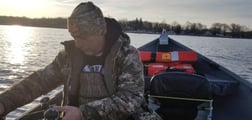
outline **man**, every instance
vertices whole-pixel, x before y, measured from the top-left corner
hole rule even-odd
[[[122,30],[119,24],[114,19],[108,18],[104,18],[100,9],[91,2],[86,2],[78,5],[73,11],[68,20],[68,29],[74,40],[61,43],[66,47],[57,56],[53,62],[43,69],[36,72],[31,75],[4,92],[0,96],[0,114],[4,115],[16,108],[30,102],[35,98],[50,91],[59,85],[64,84],[63,106],[55,106],[54,108],[65,113],[63,119],[66,120],[76,120],[103,119],[120,120],[129,119],[139,108],[143,100],[143,94],[144,88],[143,79],[143,67],[138,54],[137,49],[131,46],[129,38]]]

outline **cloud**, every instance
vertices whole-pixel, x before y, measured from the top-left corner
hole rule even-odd
[[[225,23],[226,21],[229,23],[235,22],[238,23],[243,24],[243,21],[247,21],[252,19],[252,13],[250,9],[252,5],[252,0],[213,0],[209,1],[199,0],[188,0],[184,1],[170,0],[157,0],[153,1],[149,0],[141,0],[137,1],[129,0],[103,0],[103,2],[99,2],[99,0],[95,0],[103,10],[105,15],[107,15],[118,18],[122,18],[135,19],[136,17],[141,18],[145,20],[154,21],[160,22],[164,20],[168,22],[177,21],[181,23],[188,21],[196,22],[200,22],[210,24],[214,22],[221,22]],[[247,24],[252,24],[252,23],[244,23]]]

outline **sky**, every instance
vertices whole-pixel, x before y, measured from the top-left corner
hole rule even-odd
[[[252,4],[252,0],[93,0],[92,2],[102,9],[105,16],[116,18],[118,20],[124,19],[129,20],[133,20],[137,18],[142,18],[143,21],[158,22],[164,22],[170,24],[175,21],[182,25],[186,23],[187,21],[201,23],[209,27],[216,22],[229,24],[234,23],[247,26],[252,30],[252,14],[251,10]],[[82,2],[87,2],[84,0],[0,0],[0,16],[23,16],[33,18],[38,18],[47,17],[51,18],[60,17],[68,17],[72,11],[78,4]]]

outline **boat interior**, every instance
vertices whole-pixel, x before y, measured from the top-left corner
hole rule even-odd
[[[236,79],[240,77],[238,77],[220,65],[197,53],[197,60],[182,60],[178,62],[176,60],[167,62],[158,60],[157,59],[158,54],[163,54],[162,58],[166,58],[164,56],[169,53],[168,59],[173,59],[173,55],[175,54],[177,60],[177,57],[182,57],[180,54],[185,51],[190,51],[194,52],[193,50],[179,43],[168,37],[167,33],[163,32],[159,38],[139,48],[140,54],[142,59],[146,59],[145,52],[151,52],[147,58],[150,57],[149,61],[143,60],[145,77],[145,98],[148,103],[148,109],[153,112],[157,112],[161,117],[165,119],[184,120],[207,120],[216,119],[220,120],[227,119],[234,119],[239,117],[238,113],[231,115],[227,115],[233,112],[224,112],[220,110],[228,111],[228,109],[236,109],[230,106],[228,108],[227,105],[234,104],[235,101],[224,101],[228,98],[238,97],[234,94],[240,89],[239,86],[241,82]],[[176,69],[170,69],[172,64],[174,67],[174,64],[191,65],[193,68],[193,72],[188,71],[175,68]],[[224,104],[226,102],[229,104]],[[224,113],[226,114],[219,114]]]

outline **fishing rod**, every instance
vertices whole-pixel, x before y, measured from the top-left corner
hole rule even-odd
[[[33,112],[30,113],[24,116],[23,117],[24,120],[27,118],[38,118],[39,115],[40,119],[45,120],[60,120],[62,119],[58,116],[60,116],[60,112],[55,109],[54,109],[53,105],[50,105],[49,100],[50,102],[50,98],[48,97],[43,97],[40,101],[41,106],[41,110],[40,110]],[[0,118],[0,120],[5,120],[5,118]]]

